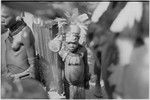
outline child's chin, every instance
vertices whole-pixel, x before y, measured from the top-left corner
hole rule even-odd
[[[69,48],[69,49],[72,53],[76,48]]]
[[[73,50],[74,52],[74,48],[73,48],[68,49],[72,52]]]

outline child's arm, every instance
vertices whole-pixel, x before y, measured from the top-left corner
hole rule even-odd
[[[85,69],[85,88],[88,89],[89,89],[89,82],[90,78],[89,67],[87,57],[87,51],[85,47],[84,57],[83,58],[84,63],[85,67],[84,65]]]

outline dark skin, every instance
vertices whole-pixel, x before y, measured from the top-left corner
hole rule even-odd
[[[18,78],[27,74],[28,73],[33,73],[32,69],[33,70],[35,66],[35,52],[34,41],[34,37],[31,30],[28,26],[23,27],[17,34],[13,35],[12,34],[13,29],[12,31],[11,26],[18,22],[16,22],[16,14],[12,13],[12,10],[5,6],[2,6],[2,16],[1,14],[2,20],[2,25],[3,25],[10,30],[9,34],[13,36],[12,37],[11,36],[12,40],[11,42],[9,38],[6,39],[6,66],[9,67],[7,66],[11,67],[11,69],[12,70],[8,70],[11,77]],[[21,70],[16,70],[12,68],[14,66],[16,66]],[[32,77],[32,74],[31,75]]]

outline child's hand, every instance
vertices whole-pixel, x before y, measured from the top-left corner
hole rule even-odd
[[[90,73],[86,75],[85,80],[85,89],[89,89],[90,87],[89,82],[91,75]]]

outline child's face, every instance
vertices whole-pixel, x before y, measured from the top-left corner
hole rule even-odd
[[[69,43],[68,41],[67,46],[70,51],[74,51],[78,46],[78,43],[70,42]]]
[[[66,36],[66,38],[67,46],[70,51],[74,51],[78,46],[79,36],[78,35],[80,32],[80,28],[78,26],[74,25],[70,25],[68,32]]]

